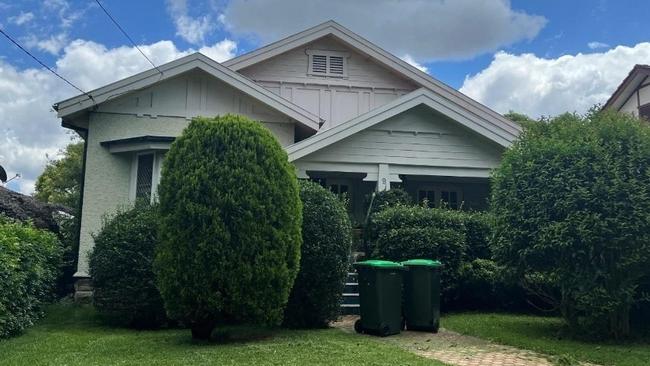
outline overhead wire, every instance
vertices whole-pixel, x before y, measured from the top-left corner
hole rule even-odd
[[[95,0],[95,1],[103,11],[114,24],[123,34],[131,43],[141,54],[160,74],[164,73],[152,62],[127,33],[116,20],[101,3],[99,0]]]
[[[33,59],[39,64],[53,74],[65,82],[72,87],[88,97],[94,104],[94,98],[87,92],[83,90],[64,77],[48,66],[15,40],[8,34],[2,29],[0,29],[0,33],[8,39],[12,43],[29,56]]]

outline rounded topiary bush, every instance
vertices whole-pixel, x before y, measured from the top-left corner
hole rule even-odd
[[[300,196],[303,206],[302,242],[300,265],[300,269],[291,292],[285,313],[284,324],[291,327],[324,327],[338,316],[343,288],[348,269],[348,261],[352,238],[350,220],[343,202],[334,194],[315,183],[307,181],[300,181]]]
[[[160,204],[160,241],[154,266],[158,283],[168,315],[189,325],[195,338],[208,338],[217,323],[245,322],[267,324],[281,323],[285,306],[299,266],[301,237],[301,206],[294,168],[288,161],[286,153],[267,128],[242,116],[228,115],[213,119],[195,118],[174,142],[166,156],[158,189]]]
[[[496,257],[500,263],[513,272],[530,291],[561,312],[573,329],[621,337],[630,334],[630,308],[641,299],[637,289],[650,272],[650,129],[646,123],[628,115],[607,111],[590,113],[584,117],[566,114],[545,123],[530,123],[521,137],[504,155],[501,166],[494,172],[491,204],[497,225]]]
[[[93,303],[98,312],[106,316],[113,322],[136,328],[153,328],[164,324],[166,320],[162,299],[156,287],[152,266],[155,248],[158,242],[157,225],[158,218],[156,208],[141,201],[132,209],[120,211],[109,220],[105,221],[101,230],[95,237],[95,246],[90,256],[90,274],[93,281]]]

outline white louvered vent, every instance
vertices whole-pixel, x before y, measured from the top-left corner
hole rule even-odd
[[[343,52],[329,51],[307,50],[307,54],[309,55],[309,63],[308,74],[315,75],[335,77],[347,77],[347,60],[348,54]]]
[[[312,72],[315,73],[319,73],[326,74],[327,72],[327,56],[323,55],[313,55],[312,58]]]
[[[329,72],[330,74],[343,75],[344,73],[344,58],[339,56],[330,56],[329,61]]]

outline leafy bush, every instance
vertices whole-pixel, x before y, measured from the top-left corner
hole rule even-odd
[[[632,116],[606,111],[590,113],[583,117],[567,114],[545,123],[530,124],[521,137],[504,155],[501,166],[495,171],[493,179],[492,208],[496,217],[498,238],[495,252],[500,263],[512,269],[527,288],[560,310],[573,329],[590,330],[616,337],[628,336],[630,328],[630,309],[638,300],[637,289],[643,277],[647,277],[650,270],[650,128]]]
[[[302,217],[298,186],[293,166],[289,164],[286,153],[270,132],[260,124],[241,116],[228,115],[213,119],[195,118],[173,143],[163,164],[162,177],[158,190],[160,202],[160,244],[157,250],[154,268],[168,315],[189,324],[194,338],[208,338],[216,323],[243,322],[278,324],[282,320],[285,306],[299,267]]]
[[[300,181],[300,196],[303,206],[303,216],[302,233],[303,241],[301,249],[300,268],[290,295],[288,304],[285,310],[284,324],[293,327],[324,327],[338,316],[342,292],[348,269],[348,258],[352,241],[351,224],[345,206],[334,194],[317,184],[306,181]]]
[[[373,256],[396,261],[401,261],[414,258],[437,259],[443,262],[442,281],[443,302],[450,302],[460,274],[460,267],[467,250],[466,235],[463,223],[457,220],[458,213],[450,210],[429,208],[418,206],[405,206],[399,205],[387,208],[375,215],[373,220],[375,225],[374,249]]]
[[[374,192],[374,199],[371,194],[367,199],[368,205],[372,204],[371,211],[371,215],[377,212],[381,211],[386,208],[391,207],[398,205],[411,205],[412,201],[410,195],[405,190],[396,188],[385,191]]]
[[[156,287],[152,266],[155,248],[158,242],[157,225],[158,216],[155,207],[141,201],[133,209],[121,211],[104,223],[101,231],[95,238],[95,247],[90,256],[90,274],[93,280],[93,302],[96,309],[118,323],[137,328],[150,328],[162,325],[166,319],[162,299]]]
[[[43,304],[53,299],[56,281],[61,264],[61,247],[55,235],[47,231],[34,228],[30,223],[22,223],[0,216],[0,338],[16,335],[42,315],[41,309]]]

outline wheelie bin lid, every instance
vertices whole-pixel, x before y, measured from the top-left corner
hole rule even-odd
[[[438,267],[443,266],[441,262],[437,260],[423,259],[412,259],[405,261],[401,262],[402,265],[409,266],[419,266],[434,267]]]
[[[363,261],[354,263],[354,267],[360,266],[367,267],[371,267],[379,269],[404,269],[403,265],[397,262],[382,260],[367,260]]]

